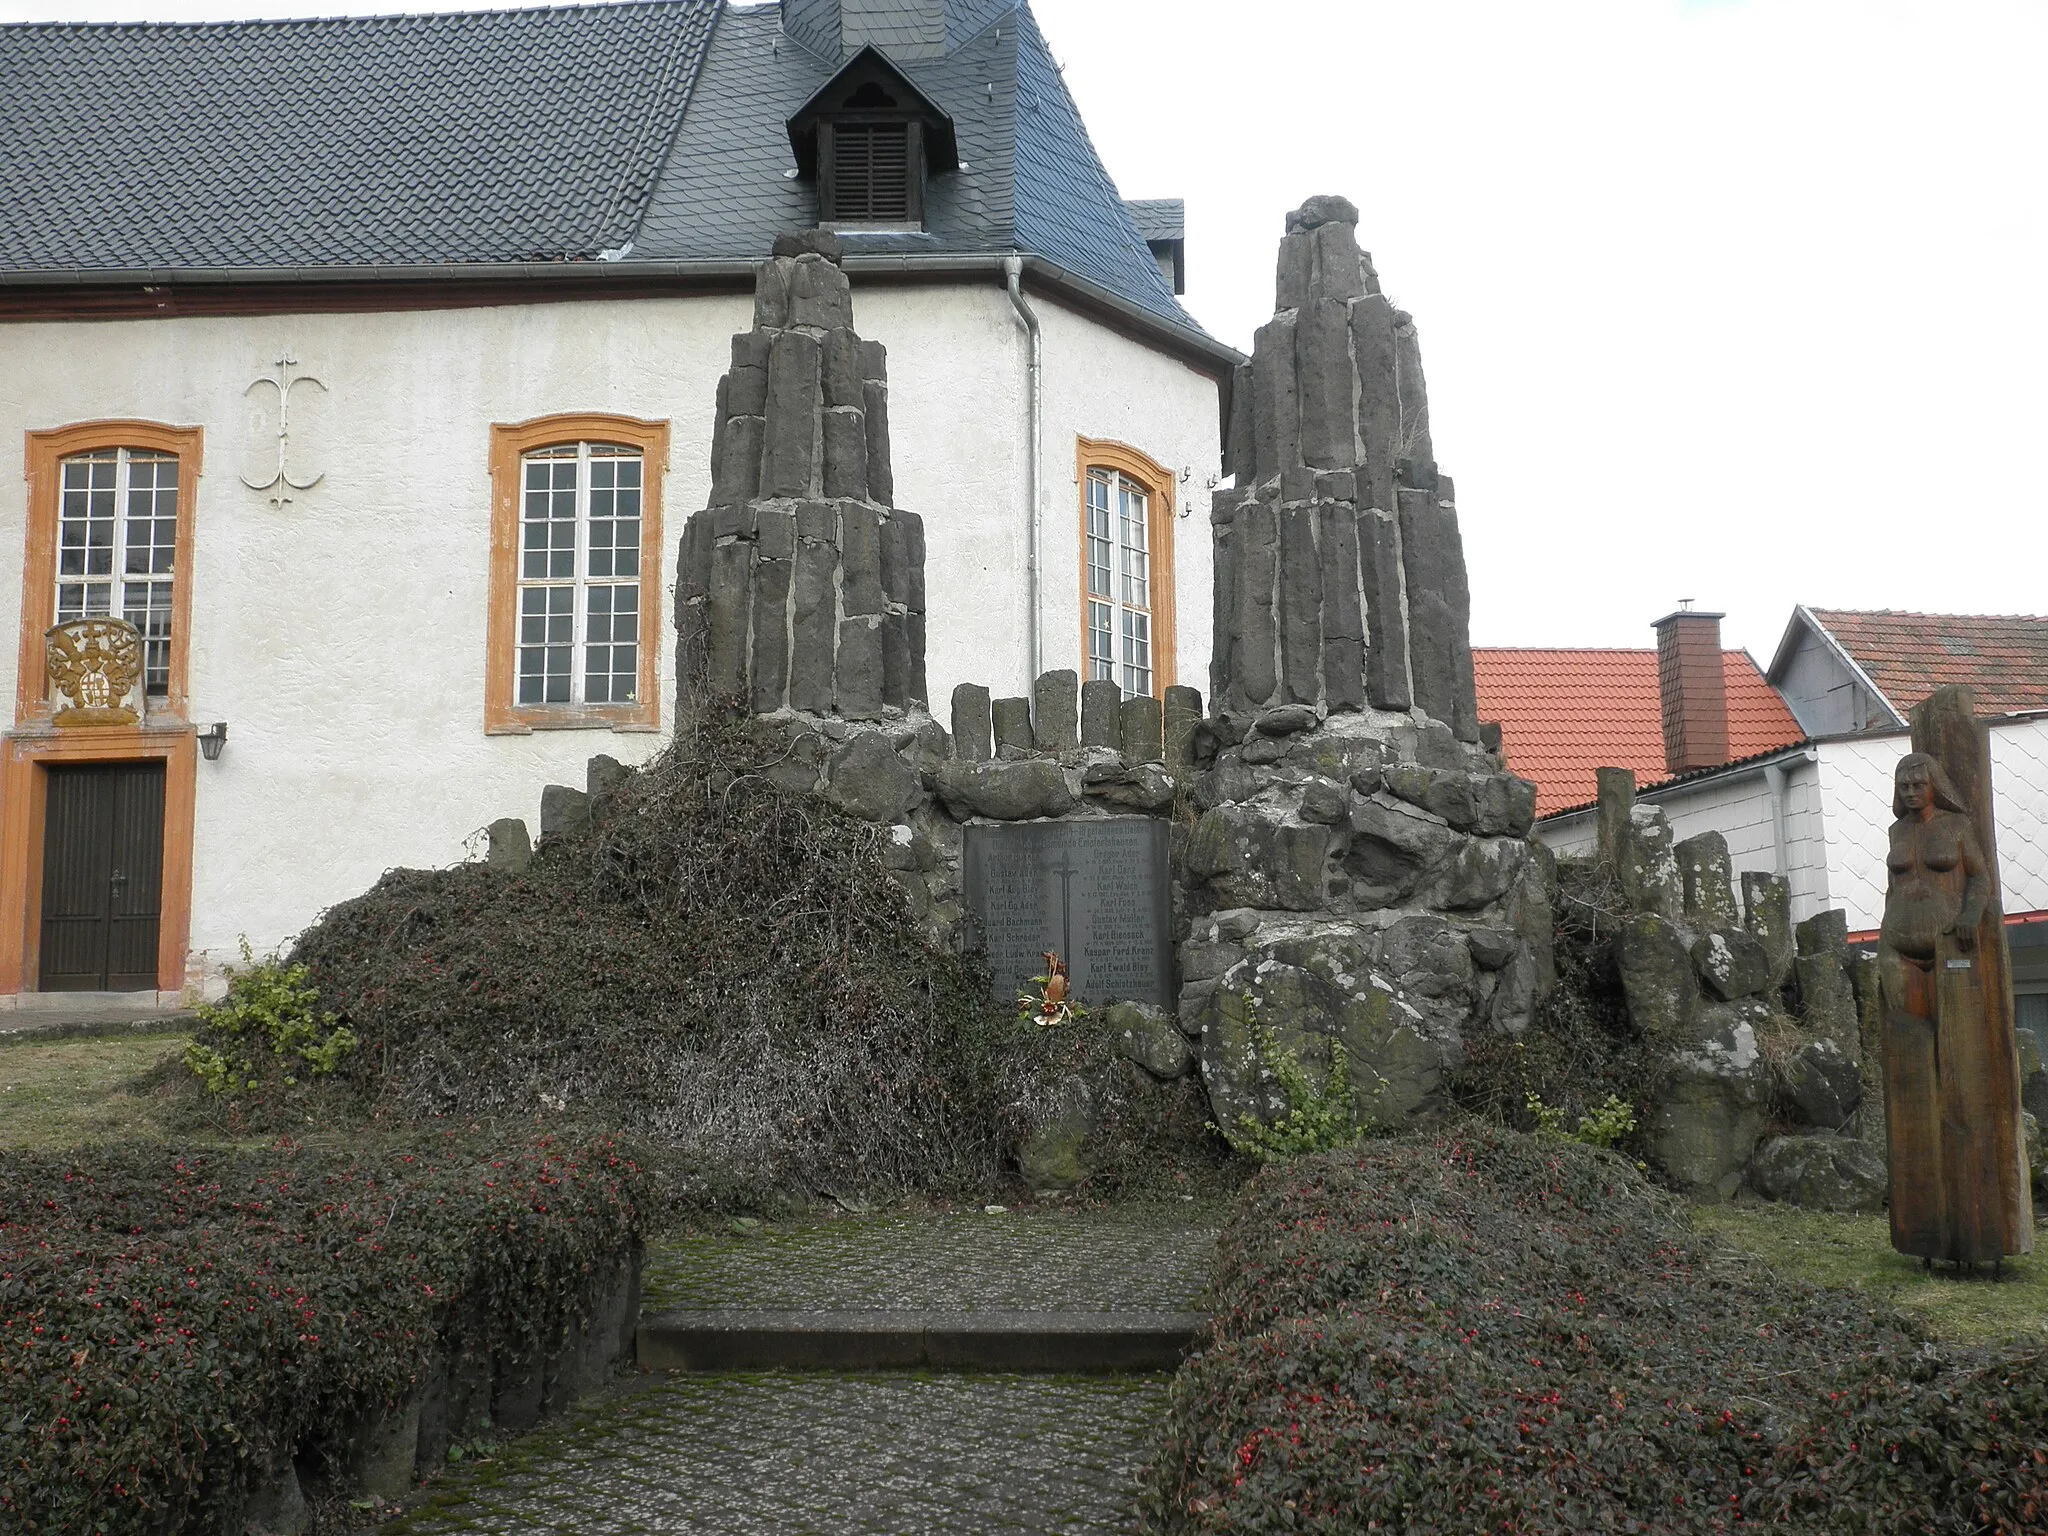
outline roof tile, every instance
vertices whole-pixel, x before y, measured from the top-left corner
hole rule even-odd
[[[1509,769],[1537,784],[1539,816],[1591,802],[1596,796],[1596,770],[1601,767],[1632,768],[1643,786],[1674,777],[1666,768],[1656,650],[1474,648],[1473,656],[1480,717],[1500,721]],[[1798,743],[1803,736],[1789,710],[1744,650],[1722,653],[1728,700],[1731,762]]]
[[[2002,714],[2048,709],[2048,618],[2028,616],[1936,615],[1889,611],[1807,609],[1903,715],[1941,686],[1959,684],[1973,689],[1981,713]]]

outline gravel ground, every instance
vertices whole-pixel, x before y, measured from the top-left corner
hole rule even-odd
[[[423,1507],[384,1528],[385,1536],[637,1536],[647,1533],[916,1536],[986,1532],[1126,1532],[1135,1528],[1137,1471],[1148,1461],[1163,1415],[1169,1378],[803,1374],[675,1377],[521,1441],[493,1463],[452,1471]]]

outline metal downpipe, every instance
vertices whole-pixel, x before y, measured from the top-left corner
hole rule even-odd
[[[1039,318],[1022,291],[1023,262],[1020,256],[1005,257],[1003,267],[1009,298],[1029,337],[1028,398],[1029,430],[1027,549],[1027,642],[1028,670],[1024,685],[1028,692],[1043,670],[1040,612],[1041,496],[1040,492],[1043,422],[1042,387],[1042,337]]]

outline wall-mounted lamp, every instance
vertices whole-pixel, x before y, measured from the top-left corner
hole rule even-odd
[[[216,761],[220,758],[228,733],[228,726],[226,722],[214,722],[205,729],[199,732],[197,737],[204,759],[210,762]]]

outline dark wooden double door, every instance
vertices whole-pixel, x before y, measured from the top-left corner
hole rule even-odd
[[[51,766],[48,771],[42,889],[39,987],[45,991],[156,989],[161,902],[165,772],[162,762]]]

